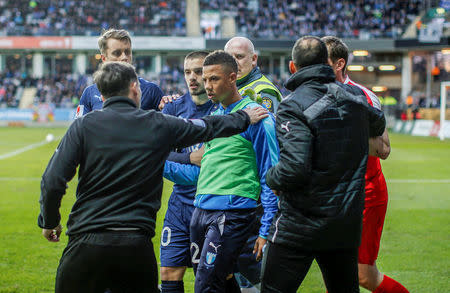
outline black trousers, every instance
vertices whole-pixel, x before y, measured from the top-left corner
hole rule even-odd
[[[327,251],[306,251],[268,242],[263,258],[262,273],[261,292],[265,293],[269,292],[286,293],[292,292],[295,293],[305,277],[314,259],[316,260],[322,272],[326,287],[329,293],[334,293],[338,292],[347,293],[359,292],[357,259],[358,255],[358,248],[345,250]]]
[[[109,292],[113,293],[118,292],[158,292],[158,271],[152,243],[149,236],[139,231],[107,231],[95,233],[88,233],[70,237],[68,244],[64,251],[57,272],[55,293],[75,292],[97,292],[102,293]]]

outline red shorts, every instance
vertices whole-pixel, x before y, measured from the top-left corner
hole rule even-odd
[[[374,265],[378,255],[380,243],[381,236],[382,232],[387,208],[387,202],[386,204],[370,207],[365,208],[363,214],[363,225],[362,230],[361,243],[359,249],[358,263],[363,264]]]

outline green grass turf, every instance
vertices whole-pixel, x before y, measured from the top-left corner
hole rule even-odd
[[[446,292],[450,289],[449,278],[449,229],[450,225],[449,209],[450,183],[428,183],[420,182],[406,183],[389,181],[393,179],[450,179],[450,141],[441,142],[435,138],[413,137],[391,134],[392,153],[389,159],[383,162],[383,169],[388,182],[390,200],[378,263],[380,270],[400,281],[412,292]],[[49,243],[41,236],[41,232],[36,223],[39,210],[39,180],[58,142],[53,142],[37,148],[0,161],[0,292],[54,292],[54,278],[59,259],[67,241],[67,237],[63,235],[60,243]],[[64,133],[65,129],[17,128],[0,128],[0,156],[28,145],[44,140],[47,133],[53,133],[57,138]],[[319,269],[315,263],[299,290],[303,292],[325,292]],[[74,200],[76,178],[70,184],[62,203],[61,211],[64,225]],[[155,247],[159,247],[160,234],[162,221],[171,187],[171,183],[165,182],[162,208],[158,214],[157,235],[154,239]],[[193,277],[192,270],[188,270],[185,279],[186,292],[193,292]],[[160,249],[155,249],[158,256]]]

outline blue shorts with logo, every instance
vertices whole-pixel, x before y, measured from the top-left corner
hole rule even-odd
[[[161,267],[181,267],[185,266],[192,267],[190,252],[190,230],[189,230],[192,214],[195,208],[194,206],[182,202],[178,200],[169,200],[168,208],[165,217],[161,236],[160,257]]]
[[[227,276],[235,271],[237,259],[247,240],[256,221],[255,209],[237,210],[204,210],[196,207],[193,214],[190,227],[191,239],[191,253],[195,276],[195,292],[224,292],[226,280]]]

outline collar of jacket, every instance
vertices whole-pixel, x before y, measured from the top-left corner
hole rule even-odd
[[[262,77],[262,74],[259,68],[260,67],[254,67],[251,72],[245,76],[238,80],[237,80],[236,84],[238,88],[242,86],[246,85]]]
[[[299,70],[289,78],[285,85],[286,88],[293,91],[301,85],[306,82],[313,80],[323,83],[326,83],[335,81],[335,75],[332,69],[329,65],[323,64],[317,64],[304,67]]]
[[[132,106],[133,108],[137,108],[136,103],[129,98],[128,97],[120,96],[114,96],[105,100],[103,104],[103,108],[111,107],[113,105],[123,105]]]

